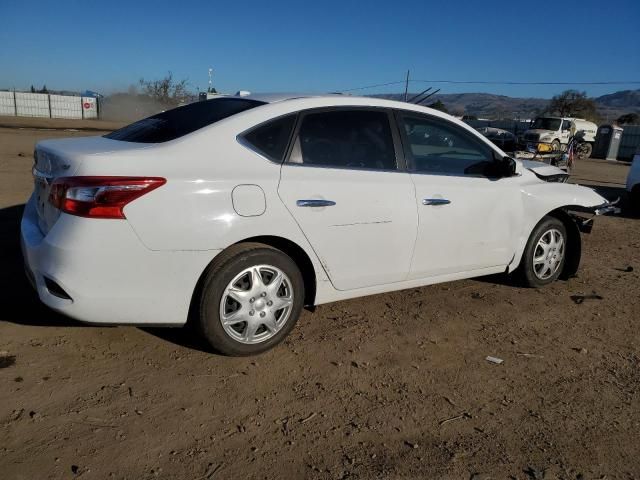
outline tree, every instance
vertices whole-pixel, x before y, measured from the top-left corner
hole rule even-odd
[[[46,85],[43,85],[42,89],[37,92],[39,93],[48,93],[48,91]]]
[[[175,106],[188,100],[192,95],[187,88],[187,80],[174,81],[172,73],[168,71],[168,74],[162,79],[150,81],[146,81],[142,77],[139,82],[142,92],[153,99],[164,105],[171,106]]]
[[[31,85],[30,90],[31,93],[36,93],[36,91],[33,85]]]
[[[621,125],[628,124],[639,125],[640,123],[640,115],[636,113],[629,113],[622,115],[617,119],[617,123]]]
[[[560,116],[577,117],[592,120],[598,120],[597,108],[595,103],[592,99],[588,98],[586,92],[580,92],[576,90],[567,90],[552,98],[546,111],[551,114],[556,114]]]
[[[445,105],[441,100],[437,100],[437,101],[427,105],[430,109],[431,108],[441,111],[445,113],[449,113]]]

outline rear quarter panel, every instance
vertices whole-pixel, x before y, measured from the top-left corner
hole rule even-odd
[[[97,155],[82,164],[76,175],[106,175],[157,176],[167,178],[166,184],[126,206],[124,212],[137,236],[148,249],[156,251],[219,250],[246,239],[257,236],[278,236],[293,241],[306,251],[313,263],[320,280],[324,279],[323,271],[300,229],[282,203],[277,194],[281,166],[266,159],[237,142],[236,136],[250,126],[246,121],[222,121],[213,128],[206,128],[171,142],[153,145],[143,150]],[[258,185],[264,193],[266,208],[260,216],[240,216],[233,207],[232,194],[237,185]]]

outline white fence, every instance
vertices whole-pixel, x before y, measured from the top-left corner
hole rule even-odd
[[[0,91],[0,115],[9,116],[43,117],[52,118],[79,119],[87,119],[98,118],[98,104],[95,97],[88,97],[61,95],[38,93],[30,93],[7,91]]]

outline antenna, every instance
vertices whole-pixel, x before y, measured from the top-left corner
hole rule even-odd
[[[413,101],[425,94],[433,88],[434,87],[429,87],[413,97],[406,102],[410,103],[413,103]],[[415,102],[418,103],[420,102]]]
[[[409,81],[410,72],[408,69],[407,71],[405,84],[404,101],[407,102],[408,93]]]
[[[416,102],[416,104],[420,104],[426,100],[428,98],[434,95],[440,91],[442,89],[438,89],[433,92],[427,95],[423,98]]]

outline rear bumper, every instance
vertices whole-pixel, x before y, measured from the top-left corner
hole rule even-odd
[[[80,321],[102,324],[179,325],[186,323],[191,298],[200,275],[218,251],[151,251],[142,244],[127,221],[80,218],[62,214],[46,237],[40,230],[33,197],[26,205],[21,224],[21,243],[27,275],[34,286],[41,301],[51,308]],[[60,288],[66,295],[62,295],[53,285]]]

